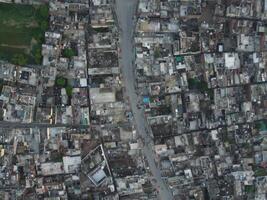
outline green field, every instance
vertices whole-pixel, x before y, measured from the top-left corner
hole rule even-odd
[[[49,20],[48,5],[36,6],[26,5],[10,4],[0,3],[0,58],[17,64],[26,64],[27,63],[34,64],[39,64],[41,61],[41,45],[44,40],[44,33],[48,27],[48,18]],[[19,58],[24,57],[23,62]],[[28,61],[25,63],[25,60]]]

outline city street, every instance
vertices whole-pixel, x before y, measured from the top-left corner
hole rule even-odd
[[[134,23],[134,17],[136,9],[137,4],[138,0],[116,0],[116,11],[121,33],[120,32],[121,52],[121,58],[120,63],[122,67],[122,71],[124,79],[125,89],[126,87],[126,93],[129,98],[131,109],[132,109],[137,130],[143,140],[144,146],[143,150],[151,172],[155,180],[155,184],[159,192],[159,198],[163,200],[169,200],[173,199],[173,197],[170,190],[169,190],[161,176],[160,170],[157,167],[155,161],[155,155],[151,145],[153,142],[151,138],[152,131],[145,118],[143,110],[139,109],[137,105],[140,99],[134,85],[135,85],[134,67],[133,63],[134,59],[134,47],[133,43]]]
[[[40,123],[36,122],[28,123],[14,122],[0,121],[0,128],[37,128],[50,128],[59,127],[76,128],[89,128],[89,125],[81,125],[63,124],[60,123],[54,124]]]

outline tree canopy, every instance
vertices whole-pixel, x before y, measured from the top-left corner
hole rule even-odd
[[[69,58],[70,58],[76,55],[76,53],[73,49],[69,48],[65,49],[63,51],[63,56]]]
[[[15,54],[12,59],[12,63],[19,65],[23,65],[27,64],[28,59],[27,58],[25,55],[21,54]]]

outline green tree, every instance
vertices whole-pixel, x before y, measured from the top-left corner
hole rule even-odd
[[[28,60],[25,55],[21,54],[15,54],[12,59],[12,63],[19,65],[26,65],[28,61]]]
[[[75,51],[73,49],[69,48],[65,49],[63,51],[63,56],[69,58],[70,58],[76,55]]]
[[[188,85],[189,89],[196,89],[200,81],[198,79],[194,78],[189,78],[188,81]]]
[[[156,59],[160,57],[161,55],[159,47],[156,47],[154,52],[154,56]]]
[[[38,12],[40,18],[43,19],[47,19],[49,15],[49,9],[47,5],[43,5],[39,7]]]
[[[255,186],[253,185],[245,185],[245,192],[248,193],[254,193],[255,191]]]
[[[40,28],[42,31],[46,31],[48,28],[48,22],[44,20],[43,21],[42,20],[40,24]]]
[[[66,88],[66,92],[68,96],[72,96],[72,88],[73,90],[72,86],[68,85],[69,86],[66,86],[65,90]]]
[[[213,98],[213,90],[208,87],[208,83],[206,81],[200,80],[196,78],[189,78],[188,81],[188,85],[189,89],[194,89],[200,91],[202,93],[206,93],[211,97],[209,98]]]
[[[257,168],[254,173],[255,173],[255,175],[256,177],[261,176],[266,176],[267,174],[267,170],[263,168]]]
[[[57,77],[56,81],[56,85],[61,87],[65,87],[65,86],[67,82],[65,78],[61,77]]]
[[[34,55],[33,53],[35,63],[38,64],[40,64],[42,59],[41,49],[40,48],[36,48],[34,51]]]
[[[4,84],[0,83],[0,95],[1,95],[3,87],[3,85]]]

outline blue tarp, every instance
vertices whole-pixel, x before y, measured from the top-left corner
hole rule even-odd
[[[145,104],[149,104],[150,102],[150,101],[149,97],[144,97],[143,100],[144,105]]]

